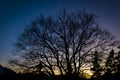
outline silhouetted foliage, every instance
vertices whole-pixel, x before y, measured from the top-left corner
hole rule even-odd
[[[23,72],[39,73],[44,72],[44,73],[50,75],[48,76],[53,76],[52,79],[55,77],[56,73],[59,73],[59,75],[63,76],[67,79],[72,80],[79,78],[79,76],[82,70],[81,69],[85,64],[89,64],[89,62],[85,62],[88,60],[86,60],[94,49],[96,49],[95,53],[96,53],[93,60],[93,69],[96,73],[95,74],[97,77],[99,74],[99,61],[97,53],[97,51],[101,52],[107,51],[110,46],[114,46],[116,42],[115,43],[114,38],[111,34],[111,33],[106,30],[100,28],[96,21],[96,17],[92,14],[85,12],[87,11],[80,12],[82,11],[76,12],[68,12],[64,9],[61,13],[56,16],[52,17],[48,17],[46,18],[42,16],[33,21],[30,25],[26,27],[25,31],[19,36],[17,41],[15,44],[15,48],[14,53],[18,55],[19,56],[15,59],[11,60],[9,63],[13,65],[21,67],[22,70],[24,70]]]
[[[120,74],[120,51],[119,51],[116,56],[115,59],[115,63],[116,71],[115,72]]]
[[[115,61],[114,57],[115,53],[113,49],[112,49],[108,56],[105,66],[106,66],[106,71],[107,69],[106,73],[108,74],[112,74],[115,70]]]
[[[108,57],[106,58],[105,67],[105,73],[104,71],[103,75],[101,75],[95,78],[91,78],[97,80],[119,80],[120,79],[120,75],[119,77],[120,73],[119,72],[120,70],[118,69],[120,66],[118,66],[119,62],[119,57],[118,59],[119,55],[119,51],[118,53],[116,52],[112,49],[108,54]]]
[[[100,53],[97,51],[95,51],[92,55],[92,63],[93,65],[91,66],[94,66],[90,69],[94,72],[93,73],[92,77],[97,77],[101,76],[102,68],[103,67],[99,64],[102,64],[102,58],[101,53]]]
[[[0,79],[7,80],[12,80],[10,79],[14,78],[14,76],[16,73],[12,70],[7,68],[0,65]]]

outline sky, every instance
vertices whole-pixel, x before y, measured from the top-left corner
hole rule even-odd
[[[100,25],[101,26],[106,29],[107,29],[114,35],[119,39],[120,39],[120,0],[0,0],[0,64],[5,65],[7,64],[8,60],[12,58],[14,56],[11,54],[14,47],[13,44],[14,43],[17,41],[17,37],[23,32],[27,24],[28,26],[31,22],[33,20],[37,17],[39,17],[41,13],[46,16],[55,15],[57,15],[62,8],[66,8],[66,10],[71,11],[84,10],[84,9],[88,12],[92,13],[98,16],[98,18],[97,20]]]

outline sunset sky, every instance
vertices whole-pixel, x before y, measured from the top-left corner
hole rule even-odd
[[[120,39],[120,0],[0,0],[0,64],[5,65],[7,64],[7,61],[14,55],[11,55],[11,53],[13,49],[13,43],[16,42],[18,36],[23,32],[25,27],[30,24],[30,22],[40,15],[42,13],[46,16],[48,16],[53,15],[51,16],[57,15],[62,8],[66,8],[66,10],[71,11],[82,10],[86,9],[86,11],[94,14],[98,16],[98,18],[97,20],[101,27],[108,29],[114,35],[119,39]]]

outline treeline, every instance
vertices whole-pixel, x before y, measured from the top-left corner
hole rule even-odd
[[[109,53],[108,52],[106,56],[105,54],[101,56],[99,52],[97,51],[94,52],[92,56],[92,64],[93,68],[92,66],[91,71],[93,71],[93,75],[92,75],[91,79],[102,80],[119,80],[120,78],[119,74],[120,76],[120,51],[118,52],[116,52],[112,49]]]
[[[113,49],[108,53],[106,54],[108,55],[101,55],[101,53],[100,53],[97,51],[96,51],[89,56],[90,57],[92,58],[90,60],[92,64],[91,70],[93,74],[89,80],[114,80],[119,80],[120,78],[119,74],[120,76],[120,50],[119,52],[115,52]],[[86,77],[83,78],[83,76],[78,76],[74,75],[74,74],[70,76],[66,75],[58,75],[60,76],[56,75],[57,76],[49,75],[45,74],[47,73],[42,72],[38,74],[39,73],[35,74],[37,73],[16,73],[9,69],[5,68],[0,67],[2,68],[0,70],[3,71],[3,75],[1,72],[0,77],[0,78],[4,80],[69,80],[67,79],[72,80],[87,80],[89,79],[84,78]],[[105,60],[104,58],[105,56]]]

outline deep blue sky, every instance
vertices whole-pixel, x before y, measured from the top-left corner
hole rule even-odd
[[[89,12],[96,14],[98,17],[99,15],[98,22],[102,27],[107,29],[120,39],[120,4],[120,0],[0,0],[0,64],[6,65],[8,59],[12,58],[11,52],[13,48],[13,43],[17,41],[16,40],[19,35],[19,34],[23,32],[26,25],[29,25],[32,20],[33,20],[42,13],[47,16],[51,15],[55,15],[55,14],[59,13],[60,9],[61,11],[64,6],[67,10],[73,11],[77,10],[81,10],[85,9]]]

